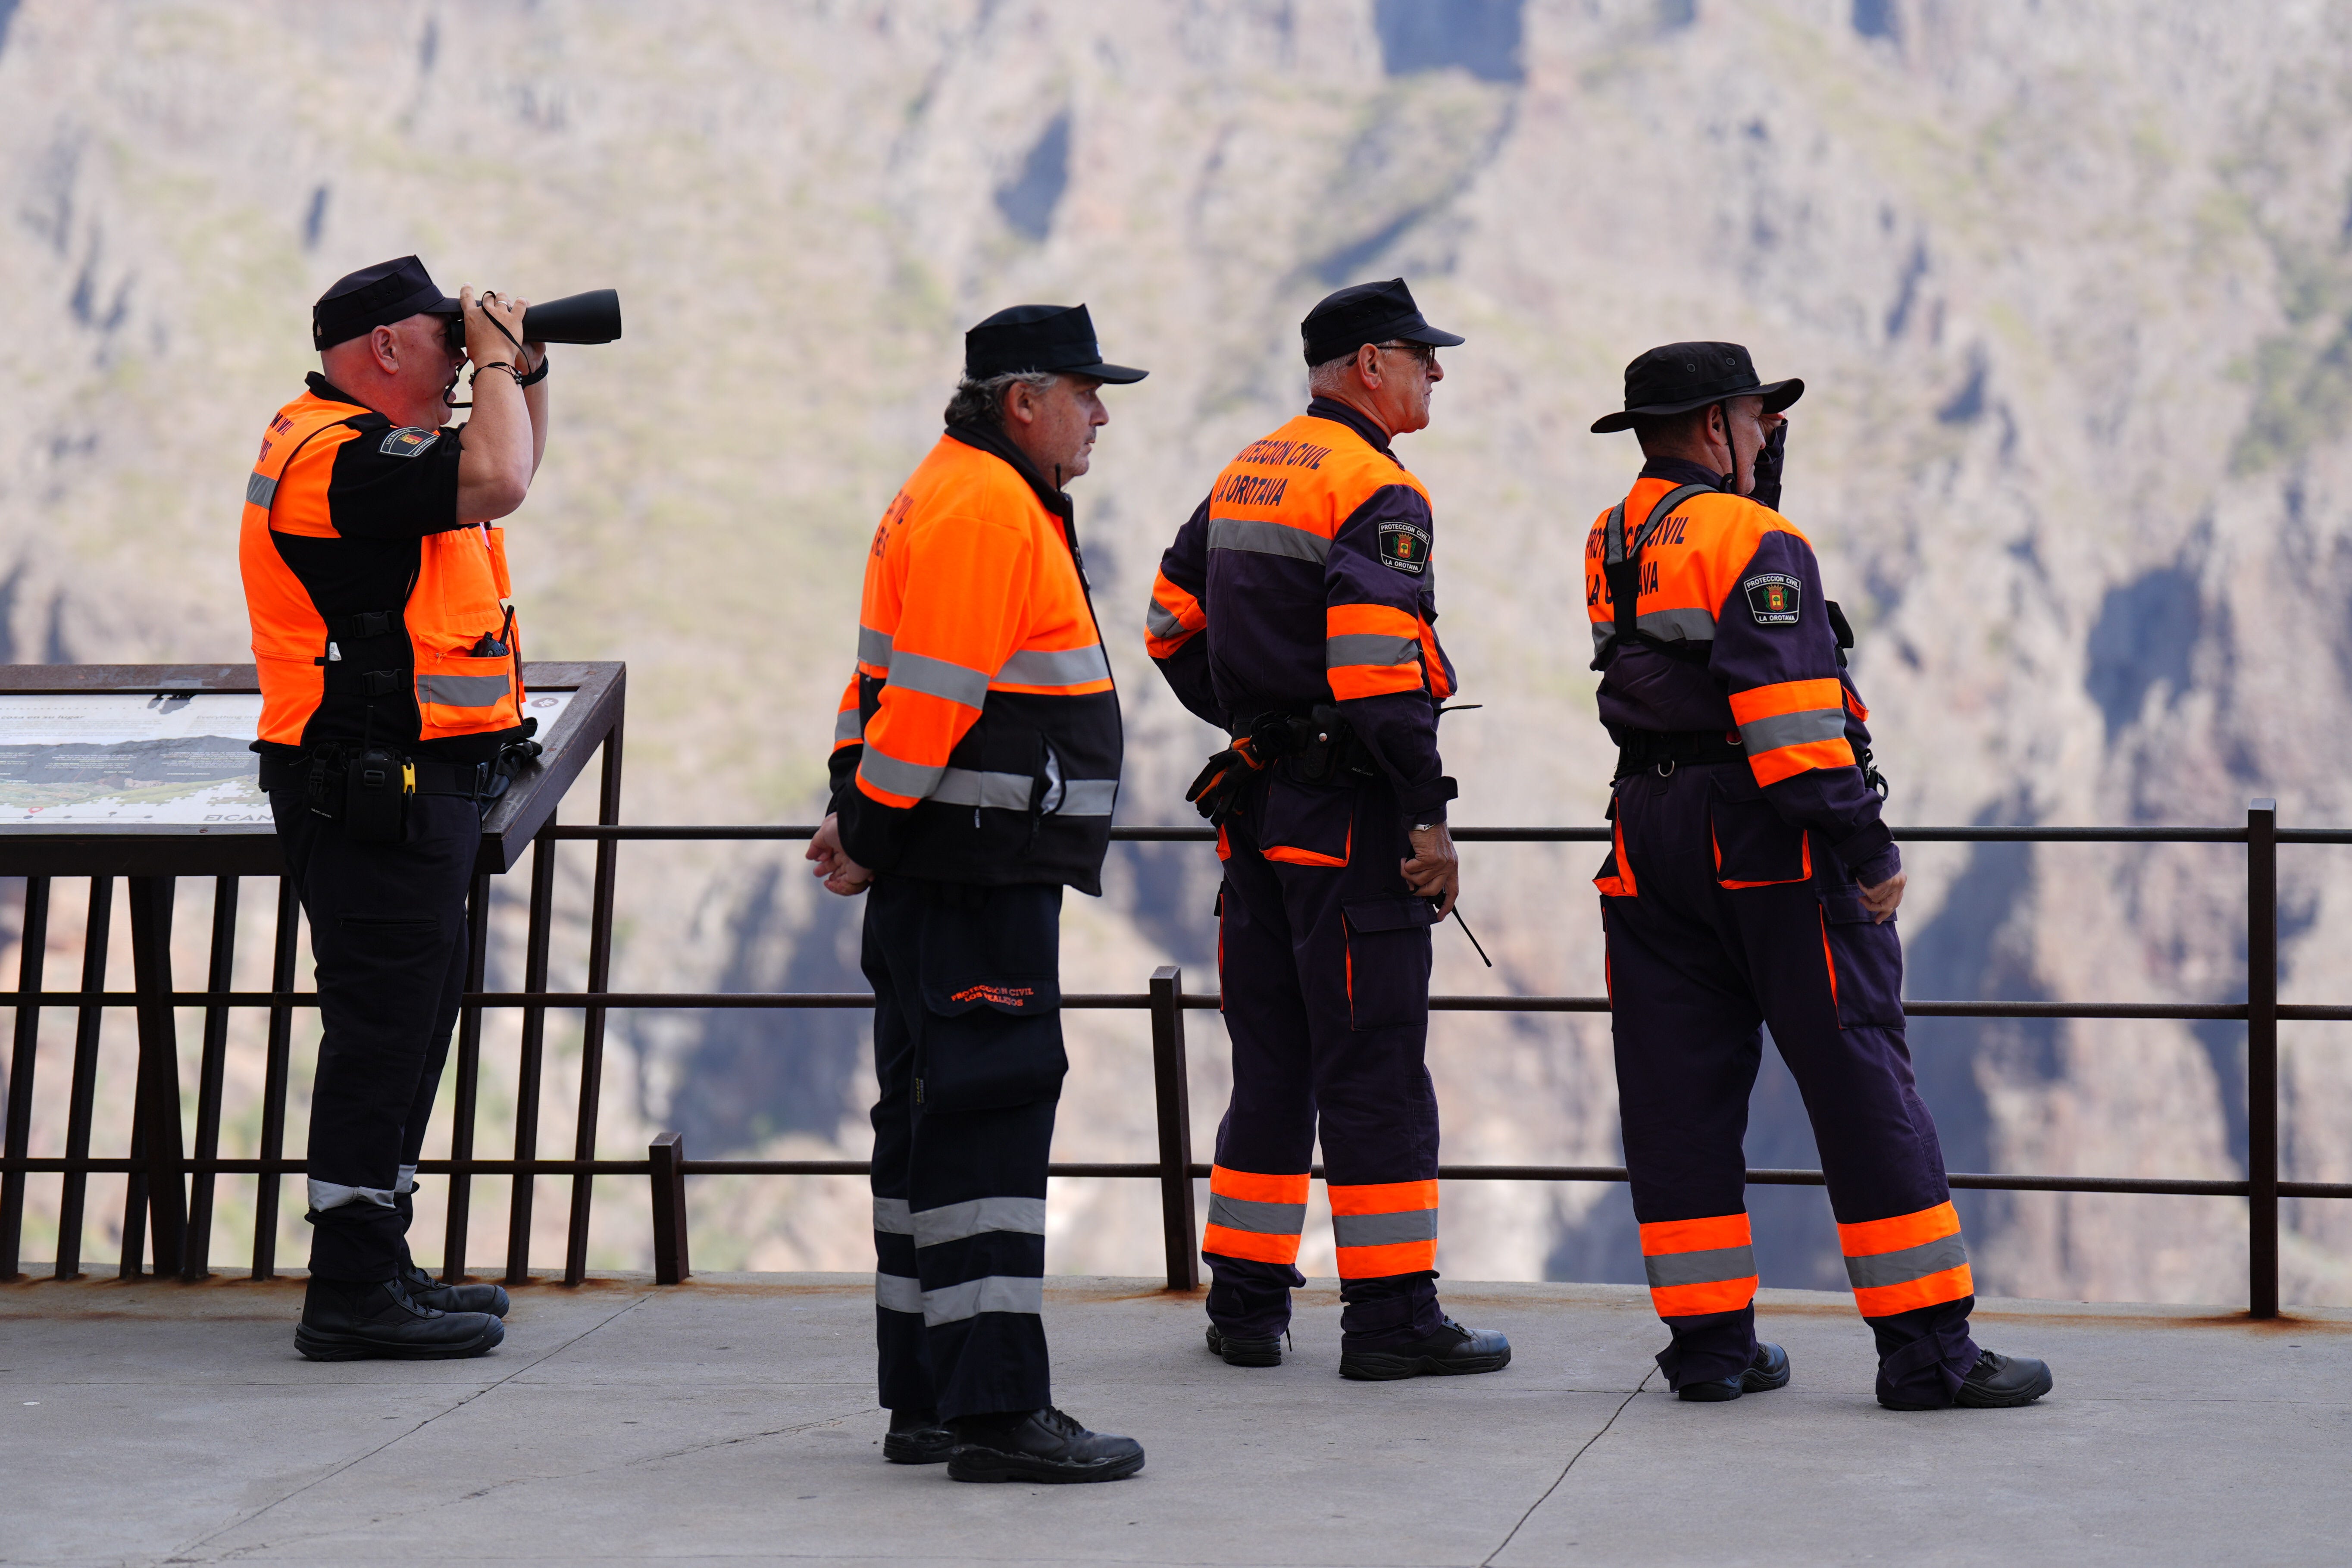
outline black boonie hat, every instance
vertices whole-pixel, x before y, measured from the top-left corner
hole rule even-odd
[[[1001,375],[1034,372],[1075,374],[1110,384],[1132,384],[1145,378],[1149,372],[1103,362],[1087,306],[1020,305],[994,313],[966,332],[965,376],[979,382]]]
[[[1310,368],[1349,355],[1363,344],[1402,341],[1443,347],[1460,345],[1465,339],[1433,328],[1423,319],[1403,279],[1398,278],[1382,282],[1354,285],[1328,295],[1310,310],[1301,324],[1306,361]]]
[[[442,294],[417,257],[411,255],[354,271],[336,282],[313,304],[313,348],[321,351],[372,331],[376,326],[392,324],[420,313],[458,315],[459,302]]]
[[[1652,348],[1629,363],[1625,370],[1625,408],[1597,420],[1591,427],[1592,433],[1608,433],[1632,428],[1639,417],[1682,414],[1732,397],[1762,395],[1767,413],[1778,413],[1796,402],[1805,390],[1802,379],[1793,378],[1767,384],[1759,383],[1748,351],[1742,344],[1696,341]]]

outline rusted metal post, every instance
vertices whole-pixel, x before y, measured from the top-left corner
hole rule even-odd
[[[2275,1319],[2279,1310],[2278,952],[2276,803],[2258,798],[2251,803],[2247,819],[2247,887],[2248,1011],[2247,1072],[2249,1214],[2249,1311],[2253,1319]]]
[[[518,1079],[516,1123],[506,1283],[516,1287],[529,1282],[529,1256],[535,1194],[535,1169],[542,1084],[546,1006],[531,1004],[524,1008]],[[547,989],[556,840],[543,834],[534,842],[523,991],[542,993]]]
[[[203,1166],[218,1158],[229,1008],[215,1003],[206,1006],[200,1058],[198,1094],[193,1151],[195,1168],[191,1171],[187,1233],[182,1279],[194,1282],[210,1276],[209,1252],[217,1175]],[[240,879],[233,875],[215,879],[207,989],[216,994],[232,988]]]
[[[1192,1290],[1199,1283],[1189,1099],[1181,967],[1167,964],[1155,970],[1149,985],[1167,1285],[1171,1290]]]
[[[27,999],[41,990],[44,980],[51,879],[47,876],[27,877],[20,931],[19,1000],[16,1004],[5,1132],[5,1154],[9,1165],[0,1175],[0,1280],[19,1279],[22,1224],[26,1176],[19,1163],[28,1158],[30,1124],[36,1068],[40,1004]]]
[[[271,1002],[267,1026],[264,1088],[258,1154],[261,1169],[257,1179],[256,1212],[251,1279],[264,1280],[275,1278],[275,1252],[284,1173],[278,1168],[284,1156],[284,1135],[289,1089],[292,1006],[285,999],[292,994],[301,922],[299,890],[292,878],[279,878],[272,947]]]
[[[483,1011],[479,1003],[468,1002],[462,1006],[459,1019],[442,1280],[454,1284],[466,1278]],[[468,904],[468,952],[465,987],[469,994],[485,989],[491,880],[488,875],[478,875],[473,879]]]
[[[665,1285],[681,1284],[689,1275],[688,1224],[682,1166],[685,1158],[682,1133],[666,1132],[655,1137],[648,1148],[654,1242],[656,1283]]]
[[[55,1277],[62,1281],[79,1278],[82,1234],[93,1114],[98,1047],[103,1017],[103,1005],[85,999],[78,1007],[75,1050],[68,1100],[64,1172],[62,1175]],[[87,995],[104,990],[115,880],[110,876],[93,876],[90,880],[80,990]]]
[[[593,993],[609,989],[616,871],[617,842],[606,837],[596,842],[586,988]],[[607,1010],[600,1005],[584,1009],[581,1076],[575,1127],[574,1159],[586,1162],[595,1157]],[[583,1170],[572,1177],[564,1280],[567,1285],[578,1285],[584,1279],[594,1178]],[[623,734],[617,722],[604,742],[598,822],[608,825],[619,823]]]
[[[154,1270],[158,1276],[175,1275],[182,1270],[187,1220],[187,1199],[170,943],[177,879],[171,876],[140,876],[128,879],[139,1049],[136,1110],[138,1151],[151,1229]],[[135,1258],[125,1237],[125,1268],[135,1273]]]

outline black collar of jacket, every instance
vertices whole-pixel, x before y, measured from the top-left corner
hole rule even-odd
[[[1024,453],[999,430],[966,424],[949,425],[944,433],[949,437],[1004,461],[1031,486],[1047,510],[1068,524],[1073,517],[1073,505],[1066,492],[1051,487],[1033,466]]]
[[[306,376],[306,384],[311,393],[324,401],[353,406],[371,414],[376,413],[358,398],[343,391],[327,380],[321,373],[310,372]]]
[[[1375,423],[1349,405],[1333,398],[1317,396],[1311,399],[1307,410],[1307,416],[1344,424],[1354,430],[1377,450],[1395,460],[1389,438]]]
[[[1690,460],[1673,457],[1658,457],[1646,459],[1637,478],[1665,479],[1678,486],[1684,484],[1702,484],[1713,489],[1720,487],[1722,474]]]

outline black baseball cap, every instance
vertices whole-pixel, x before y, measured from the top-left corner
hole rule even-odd
[[[1430,326],[1420,312],[1404,280],[1401,278],[1381,282],[1354,285],[1328,295],[1310,310],[1301,324],[1307,364],[1311,368],[1350,354],[1362,344],[1401,341],[1442,347],[1460,345],[1465,338]]]
[[[320,351],[420,313],[459,315],[459,302],[442,294],[417,257],[411,255],[360,269],[338,280],[313,304],[313,348]]]
[[[1748,348],[1737,343],[1693,341],[1651,348],[1628,364],[1624,371],[1625,405],[1622,411],[1605,416],[1591,426],[1591,433],[1608,433],[1632,428],[1639,418],[1685,413],[1729,398],[1760,395],[1765,399],[1765,412],[1779,413],[1801,397],[1805,384],[1800,377],[1760,384]]]
[[[1065,307],[1034,304],[1015,306],[992,315],[966,331],[965,376],[978,382],[1002,375],[1036,372],[1080,375],[1103,383],[1125,384],[1143,380],[1149,372],[1103,362],[1087,306]]]

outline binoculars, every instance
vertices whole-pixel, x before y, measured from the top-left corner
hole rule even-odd
[[[622,321],[616,289],[604,288],[531,305],[525,311],[522,327],[523,342],[573,344],[596,344],[613,342],[622,337]],[[448,343],[453,350],[463,350],[467,339],[463,316],[448,317]]]

